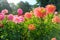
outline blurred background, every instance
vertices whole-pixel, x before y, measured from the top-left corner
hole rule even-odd
[[[54,4],[57,8],[56,12],[57,11],[60,11],[60,0],[0,0],[0,13],[1,11],[1,10],[6,9],[10,10],[9,11],[9,13],[16,14],[17,14],[17,9],[20,8],[25,12],[23,13],[28,12],[37,7],[42,6],[44,7],[48,4]]]

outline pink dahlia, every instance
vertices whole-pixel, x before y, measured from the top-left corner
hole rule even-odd
[[[18,23],[20,23],[24,21],[24,17],[23,16],[19,16],[19,18],[17,15],[15,18],[14,16],[13,22]]]
[[[22,15],[23,11],[20,7],[17,11],[18,15],[18,16]]]
[[[23,16],[19,16],[20,20],[20,22],[23,22],[25,20]]]
[[[8,13],[8,11],[9,10],[5,9],[0,12],[4,14]]]
[[[46,12],[47,14],[52,13],[54,13],[56,9],[56,6],[51,4],[52,5],[47,5],[46,8]]]
[[[45,8],[41,7],[37,7],[39,8],[35,8],[34,11],[34,15],[39,18],[42,17],[44,17],[46,13],[44,12],[46,12]]]
[[[29,18],[33,17],[32,16],[32,14],[28,12],[26,12],[24,16],[24,17]]]
[[[3,20],[4,18],[4,16],[1,12],[0,14],[0,20]]]
[[[7,18],[9,19],[7,20],[13,20],[14,16],[13,14],[9,14]]]

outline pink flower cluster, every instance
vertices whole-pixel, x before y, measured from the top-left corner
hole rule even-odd
[[[7,11],[9,10],[5,9],[1,11],[0,16],[0,21],[4,19],[5,18],[5,14],[9,12]]]
[[[14,16],[13,22],[18,23],[20,23],[24,21],[24,17],[23,16],[19,16],[19,18],[17,15],[15,18]]]
[[[7,19],[16,23],[20,23],[24,21],[24,17],[19,15],[22,15],[23,12],[22,9],[19,8],[17,11],[18,13],[18,15],[15,15],[11,14],[7,15]],[[0,21],[4,19],[5,18],[5,14],[9,12],[7,11],[9,10],[5,9],[1,11],[0,16]]]
[[[10,20],[16,23],[20,23],[24,21],[24,17],[22,16],[18,16],[10,14],[9,14],[7,18],[9,19],[7,20]]]
[[[26,19],[24,18],[32,18],[33,14],[35,17],[42,18],[51,13],[53,14],[55,12],[55,14],[57,14],[57,11],[56,13],[55,10],[56,10],[56,6],[51,4],[52,5],[48,5],[44,8],[45,7],[38,7],[33,10],[33,12],[26,12],[22,17],[23,11],[20,7],[17,11],[18,15],[9,14],[8,17],[7,15],[8,20],[13,20],[13,22],[18,23],[22,22]],[[5,9],[1,11],[0,16],[0,20],[3,20],[4,18],[5,13],[8,13],[8,11],[9,10]],[[52,20],[52,22],[59,22],[60,24],[60,18],[57,16],[55,16]]]

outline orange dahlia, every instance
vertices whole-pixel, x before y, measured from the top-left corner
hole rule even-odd
[[[52,22],[60,23],[60,19],[59,16],[54,16],[54,19],[53,17]]]
[[[46,11],[44,7],[37,7],[39,8],[35,8],[34,11],[34,15],[39,18],[42,17],[44,17],[46,13]]]
[[[54,13],[56,9],[56,6],[51,4],[52,5],[47,5],[46,8],[46,12],[47,14],[52,13]]]
[[[29,30],[35,30],[35,25],[34,24],[30,24],[28,27]]]
[[[31,18],[32,16],[32,14],[28,12],[26,12],[24,16],[26,17],[24,18]]]

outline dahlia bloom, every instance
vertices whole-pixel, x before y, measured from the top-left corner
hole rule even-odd
[[[19,16],[20,20],[20,22],[26,21],[25,20],[23,16]]]
[[[13,20],[14,16],[13,14],[9,14],[7,18],[9,19],[7,20]]]
[[[18,23],[20,23],[24,21],[24,17],[23,16],[19,16],[19,18],[17,15],[15,18],[14,16],[13,22]]]
[[[26,12],[24,16],[26,18],[31,18],[32,16],[32,14],[28,12]]]
[[[18,15],[18,16],[22,15],[23,11],[20,7],[17,11]]]
[[[4,14],[0,13],[0,20],[3,20],[4,18]]]
[[[46,12],[47,14],[52,13],[54,13],[56,9],[56,6],[51,4],[52,5],[47,5],[46,8]]]
[[[56,38],[52,38],[51,40],[56,40]]]
[[[0,12],[4,14],[8,13],[8,11],[9,10],[5,9]]]
[[[59,16],[54,16],[54,19],[53,17],[52,22],[60,23],[60,19]]]
[[[34,15],[39,18],[42,17],[44,17],[46,13],[46,12],[45,8],[41,7],[37,7],[39,8],[35,8],[34,11]]]
[[[34,24],[30,24],[28,27],[29,30],[35,30],[35,25]]]

